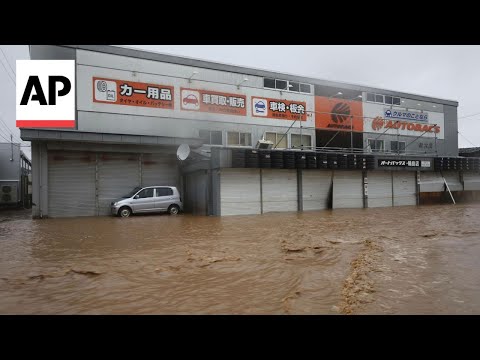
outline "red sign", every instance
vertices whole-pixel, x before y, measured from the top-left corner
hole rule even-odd
[[[372,126],[371,124],[373,130],[377,131],[383,128],[388,129],[396,129],[412,131],[420,132],[424,132],[439,133],[440,131],[440,126],[432,124],[416,123],[408,121],[392,120],[384,120],[382,117],[378,116],[372,120]]]
[[[169,109],[174,109],[174,90],[173,86],[118,80],[93,77],[93,101],[100,103],[107,103],[119,105],[136,106]]]
[[[352,131],[363,132],[363,109],[361,101],[348,100],[329,98],[330,97],[315,96],[315,120],[317,129],[324,129],[340,131]]]
[[[181,96],[180,100],[181,104],[181,110],[225,114],[231,115],[246,116],[246,96],[234,94],[205,90],[181,88]]]
[[[268,98],[252,97],[252,116],[257,117],[262,117],[286,120],[293,120],[306,121],[306,102],[274,99]]]

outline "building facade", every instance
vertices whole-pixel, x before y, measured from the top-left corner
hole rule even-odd
[[[252,200],[268,193],[273,211],[302,210],[324,208],[324,200],[318,200],[323,206],[300,206],[299,181],[312,178],[306,186],[316,188],[316,182],[325,180],[322,196],[336,199],[330,207],[364,206],[364,185],[366,176],[360,171],[348,173],[331,171],[298,174],[295,170],[264,170],[267,174],[245,169],[221,169],[231,165],[220,152],[220,148],[253,149],[259,139],[271,140],[277,149],[322,150],[391,156],[401,159],[408,156],[423,160],[424,169],[410,169],[408,176],[409,191],[416,193],[419,180],[416,170],[433,171],[433,157],[458,157],[457,122],[457,101],[328,81],[111,46],[61,46],[31,45],[31,59],[70,59],[76,62],[76,129],[21,129],[22,140],[32,141],[34,217],[46,217],[108,214],[111,201],[128,192],[137,185],[175,185],[184,193],[187,211],[200,214],[225,215],[231,213],[262,213],[271,208],[259,201],[259,210],[223,210],[225,189],[241,193],[253,177],[256,189],[257,178],[270,178],[272,184],[252,192]],[[368,178],[386,188],[396,181],[402,183],[400,172],[394,177],[389,167],[388,174],[380,172]],[[177,161],[176,150],[180,144],[188,144],[192,150],[188,162]],[[353,183],[358,183],[361,194],[355,191],[355,201],[343,200],[334,193],[348,192]],[[232,195],[229,207],[242,209],[236,198]],[[290,199],[288,204],[276,204],[277,197]]]

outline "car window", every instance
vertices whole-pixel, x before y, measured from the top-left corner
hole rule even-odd
[[[156,195],[157,197],[162,196],[169,196],[173,195],[173,190],[170,188],[156,188]]]
[[[142,191],[138,193],[139,198],[146,198],[153,197],[153,188],[146,188],[148,189],[143,189]]]

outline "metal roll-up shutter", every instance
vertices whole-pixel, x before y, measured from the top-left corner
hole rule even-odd
[[[179,172],[177,162],[177,160],[174,155],[167,156],[158,154],[142,154],[142,186],[154,186],[156,185],[173,186],[177,187],[179,191],[181,191],[179,184]]]
[[[184,207],[186,212],[189,212],[195,215],[207,215],[207,192],[208,176],[205,170],[199,171],[189,174],[186,177],[186,193],[184,199]]]
[[[393,172],[393,205],[397,206],[416,205],[417,201],[416,188],[416,172]]]
[[[392,175],[390,171],[373,171],[368,173],[368,208],[379,207],[392,207]]]
[[[298,211],[297,170],[281,169],[271,169],[273,170],[264,169],[262,172],[262,177],[263,213],[275,212]]]
[[[450,191],[463,191],[463,186],[461,182],[460,181],[459,172],[457,171],[443,171],[443,175],[448,184]]]
[[[363,208],[363,192],[362,171],[333,171],[333,191],[332,208]]]
[[[110,206],[111,202],[130,192],[135,187],[140,186],[140,177],[139,154],[107,153],[98,153],[98,193],[99,215],[106,215],[110,214]]]
[[[463,176],[465,191],[480,190],[480,174],[476,173],[464,173],[464,176]]]
[[[444,182],[440,172],[421,172],[420,175],[420,192],[440,192],[444,191]]]
[[[235,215],[260,214],[261,210],[260,199],[260,169],[229,169],[223,168],[220,173],[220,189],[221,215]]]
[[[329,198],[332,184],[332,171],[312,170],[304,170],[302,174],[302,182],[303,204],[303,210],[318,210],[327,209],[328,207]]]
[[[72,152],[56,151],[48,153],[48,217],[57,217],[90,216],[96,215],[95,191],[95,154],[86,152]]]

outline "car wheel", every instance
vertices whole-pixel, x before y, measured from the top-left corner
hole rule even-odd
[[[131,209],[127,207],[124,207],[120,208],[120,209],[118,213],[120,217],[129,217],[131,214]]]
[[[177,205],[171,205],[168,209],[168,213],[171,215],[176,215],[178,214],[180,209],[179,208]]]

